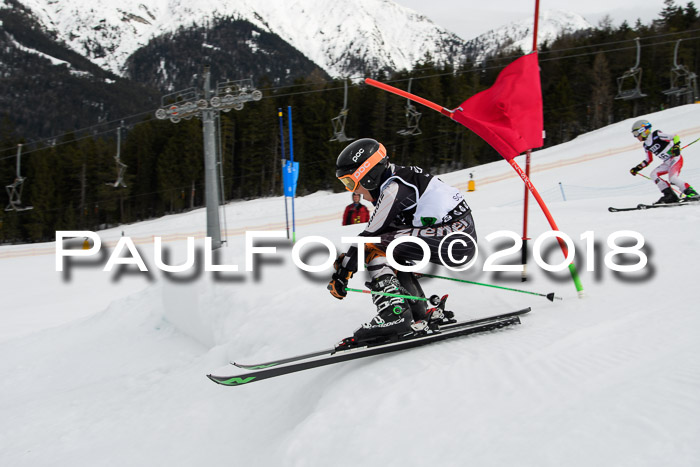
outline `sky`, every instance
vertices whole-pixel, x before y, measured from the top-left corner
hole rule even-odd
[[[433,22],[455,33],[463,39],[468,40],[488,31],[508,23],[530,17],[534,14],[535,2],[520,0],[499,0],[488,2],[469,0],[464,1],[450,0],[394,0],[399,4],[410,8],[429,17]],[[549,10],[569,11],[580,14],[595,26],[606,15],[611,16],[614,25],[618,25],[624,20],[633,25],[639,17],[645,25],[656,18],[664,6],[663,0],[603,0],[540,0],[540,11]],[[685,6],[689,1],[677,0],[675,4]],[[613,2],[614,7],[610,8]]]

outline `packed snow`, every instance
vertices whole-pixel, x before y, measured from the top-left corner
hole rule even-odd
[[[0,279],[3,292],[0,325],[0,466],[134,465],[385,466],[700,466],[700,306],[696,295],[700,205],[609,214],[607,207],[651,203],[661,195],[652,182],[628,173],[645,155],[630,133],[632,118],[579,137],[568,143],[532,153],[532,180],[545,199],[561,231],[573,238],[585,297],[580,299],[567,270],[549,274],[529,259],[527,282],[520,282],[520,272],[482,273],[485,257],[512,244],[504,239],[485,240],[489,234],[507,229],[521,235],[523,184],[504,160],[440,176],[465,191],[472,172],[478,189],[467,194],[479,235],[480,259],[470,271],[456,274],[436,266],[432,273],[542,293],[555,292],[561,301],[499,289],[432,279],[422,282],[427,294],[451,294],[448,303],[459,319],[476,318],[532,306],[520,325],[489,333],[455,339],[403,352],[343,363],[237,387],[215,385],[204,375],[234,370],[229,361],[255,363],[332,346],[375,314],[368,296],[354,293],[339,302],[324,289],[332,271],[305,274],[291,262],[292,243],[286,239],[284,198],[269,198],[226,204],[227,244],[215,258],[215,264],[239,266],[239,272],[205,272],[202,255],[205,216],[204,209],[98,232],[104,245],[99,256],[65,259],[63,272],[56,272],[55,243],[0,246]],[[363,226],[340,227],[340,216],[351,195],[321,192],[295,199],[297,241],[312,235],[328,237],[340,250],[340,237],[358,234]],[[648,263],[640,272],[615,273],[605,266],[609,236],[616,231],[635,231],[643,236]],[[691,104],[647,116],[657,129],[678,133],[685,145],[700,136],[700,106]],[[183,264],[188,237],[195,237],[198,253],[195,269],[166,275],[155,266],[153,236],[162,236],[167,264]],[[102,271],[122,235],[132,239],[150,272],[128,265]],[[245,235],[247,231],[280,231],[285,238],[257,240],[257,246],[276,247],[277,252],[260,255],[253,272],[246,272]],[[700,143],[684,150],[683,178],[700,188]],[[550,228],[532,198],[528,236],[534,240]],[[562,253],[550,238],[541,254],[551,265],[563,261]],[[309,264],[321,264],[327,256],[325,248],[308,248],[302,254]],[[583,233],[593,232],[595,252],[588,258]],[[521,255],[515,252],[496,264],[517,264]],[[626,254],[615,262],[636,263],[636,257]],[[360,273],[350,284],[361,289],[364,278]]]

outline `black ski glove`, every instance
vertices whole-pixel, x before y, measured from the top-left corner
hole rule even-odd
[[[347,254],[343,253],[334,261],[334,269],[337,271],[332,275],[332,279],[328,284],[327,288],[334,297],[342,300],[347,294],[346,288],[349,280],[353,275],[353,271],[342,266],[342,265]]]
[[[676,143],[675,143],[669,151],[670,155],[674,157],[680,156],[681,153],[680,142]]]
[[[328,284],[327,288],[334,297],[338,299],[342,299],[347,296],[346,288],[348,284],[349,279],[352,277],[353,273],[342,268],[339,272],[333,274],[332,279]]]
[[[645,167],[641,162],[640,164],[639,164],[631,169],[630,168],[630,173],[634,176]]]

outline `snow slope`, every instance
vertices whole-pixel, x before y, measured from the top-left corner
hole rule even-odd
[[[529,262],[530,281],[521,284],[518,273],[482,273],[483,259],[496,248],[484,238],[499,230],[521,231],[523,185],[504,161],[440,176],[465,190],[469,171],[474,173],[478,190],[468,194],[480,238],[480,265],[456,277],[563,296],[554,304],[540,297],[483,287],[430,280],[423,284],[427,293],[450,293],[450,303],[459,318],[478,317],[532,305],[520,326],[486,334],[443,342],[411,351],[332,366],[235,388],[214,385],[204,375],[226,366],[229,360],[254,362],[331,346],[373,315],[369,298],[356,294],[338,302],[324,290],[330,273],[305,274],[293,266],[287,240],[261,242],[278,247],[278,255],[265,255],[256,273],[245,273],[244,231],[284,230],[284,205],[281,197],[227,204],[229,246],[223,249],[219,263],[240,265],[241,273],[194,272],[166,275],[154,269],[152,236],[161,235],[175,265],[185,259],[185,236],[203,236],[203,210],[100,232],[103,242],[113,246],[122,234],[132,237],[152,272],[144,274],[132,266],[103,273],[104,257],[97,261],[75,260],[64,275],[55,271],[54,244],[0,246],[0,279],[3,289],[0,330],[0,466],[61,465],[139,466],[220,464],[274,466],[464,466],[700,466],[700,310],[696,293],[700,206],[608,214],[607,208],[654,201],[660,195],[651,182],[627,173],[644,156],[629,132],[632,118],[533,155],[532,179],[551,209],[560,228],[574,239],[587,298],[579,299],[567,272],[548,274]],[[350,195],[320,193],[297,199],[297,238],[322,234],[340,246],[339,237],[356,234],[362,226],[340,227],[340,215]],[[614,273],[603,265],[608,235],[623,229],[643,234],[650,263],[640,273]],[[700,106],[690,105],[647,116],[659,129],[679,133],[685,143],[700,137]],[[700,186],[700,144],[684,150],[686,180]],[[529,235],[533,239],[548,230],[547,222],[531,200]],[[587,271],[585,244],[579,236],[591,230],[596,238],[595,271]],[[560,251],[549,242],[544,256],[553,264],[562,260]],[[326,255],[313,253],[308,262],[318,264]]]

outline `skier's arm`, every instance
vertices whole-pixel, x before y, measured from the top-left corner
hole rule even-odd
[[[332,276],[332,278],[327,287],[327,288],[334,297],[338,299],[343,299],[347,294],[346,289],[348,282],[356,270],[351,270],[342,264],[347,262],[347,254],[341,254],[334,263],[335,272]]]
[[[673,140],[673,144],[669,151],[669,153],[672,157],[676,157],[681,155],[680,139],[678,135],[674,135]]]
[[[380,236],[384,233],[396,228],[393,223],[400,212],[416,204],[416,195],[415,191],[401,183],[395,182],[387,186],[382,192],[378,199],[373,213],[369,220],[367,227],[358,236],[369,237]],[[354,272],[357,272],[357,261],[364,258],[357,258],[357,246],[352,246],[347,251],[342,262],[342,266]]]
[[[382,192],[378,199],[373,213],[369,221],[367,226],[360,236],[377,236],[394,229],[393,224],[399,213],[415,205],[417,201],[417,198],[415,190],[401,183],[395,181],[387,186]]]
[[[653,152],[646,150],[647,155],[647,159],[643,161],[631,169],[630,170],[631,175],[635,175],[646,167],[652,162],[653,158]]]

